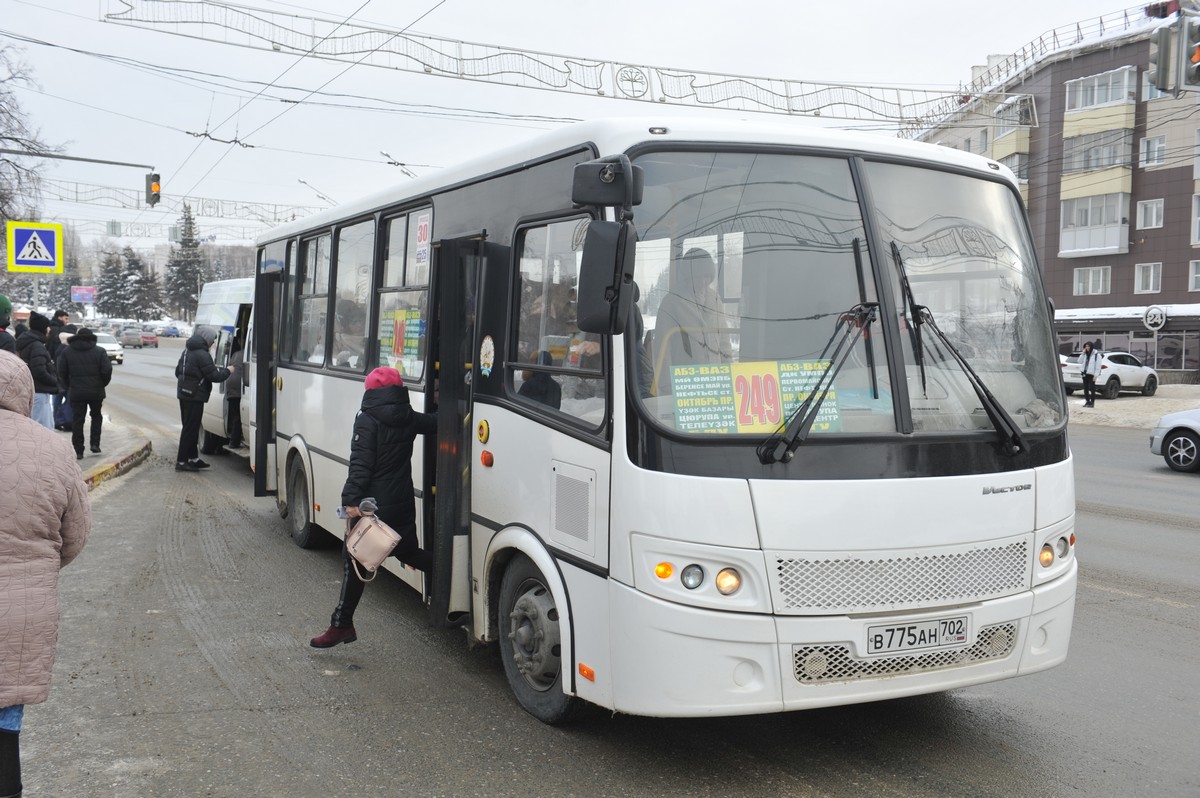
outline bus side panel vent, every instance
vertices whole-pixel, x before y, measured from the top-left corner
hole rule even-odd
[[[595,505],[596,473],[592,470],[559,461],[552,461],[554,474],[553,487],[554,493],[551,504],[551,540],[557,544],[589,556],[594,556],[594,516],[592,509]]]

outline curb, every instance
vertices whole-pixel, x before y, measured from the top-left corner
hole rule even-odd
[[[89,492],[105,480],[124,474],[148,458],[152,451],[152,443],[148,440],[144,440],[135,446],[133,450],[117,459],[106,462],[91,468],[84,474],[84,480],[88,487]]]

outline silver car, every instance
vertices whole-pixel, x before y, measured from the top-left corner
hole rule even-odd
[[[1194,472],[1200,469],[1200,409],[1192,409],[1168,414],[1161,417],[1156,424],[1151,434],[1150,445],[1152,454],[1163,456],[1166,463],[1172,470],[1184,472]]]
[[[1096,381],[1096,390],[1101,397],[1107,399],[1116,399],[1120,392],[1135,391],[1147,396],[1155,395],[1159,382],[1157,372],[1152,368],[1143,364],[1137,357],[1129,353],[1112,351],[1102,354],[1100,375]],[[1082,353],[1077,352],[1070,356],[1059,356],[1066,393],[1071,394],[1076,390],[1082,390],[1083,385],[1081,369]]]

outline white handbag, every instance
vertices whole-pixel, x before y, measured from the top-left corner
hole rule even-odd
[[[364,582],[372,581],[377,575],[380,565],[392,552],[401,540],[401,536],[389,526],[375,516],[363,514],[351,528],[348,520],[348,529],[346,537],[346,548],[351,556],[356,575]],[[360,564],[371,576],[365,576],[359,568]]]

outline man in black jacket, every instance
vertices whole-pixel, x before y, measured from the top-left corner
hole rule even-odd
[[[198,443],[204,407],[210,396],[213,382],[225,382],[233,372],[227,368],[216,366],[209,351],[216,339],[217,330],[207,326],[200,326],[185,344],[185,350],[176,368],[177,386],[177,397],[179,401],[182,426],[177,455],[176,471],[194,472],[209,467],[208,463],[199,458]]]
[[[112,366],[107,353],[96,345],[96,337],[90,329],[84,327],[71,337],[59,353],[57,360],[57,370],[60,387],[67,396],[72,412],[72,442],[78,459],[82,459],[84,450],[84,425],[86,412],[91,413],[90,448],[93,453],[100,453],[102,422],[101,409],[112,374]]]

